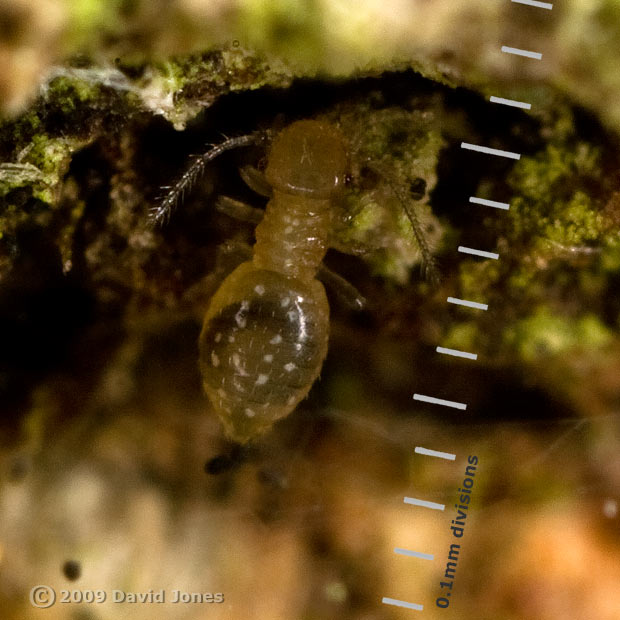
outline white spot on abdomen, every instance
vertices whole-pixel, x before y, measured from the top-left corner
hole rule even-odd
[[[231,360],[234,367],[237,372],[240,376],[248,376],[248,374],[243,366],[242,367],[240,356],[236,353],[232,355]]]
[[[249,302],[246,300],[242,300],[240,310],[236,313],[235,318],[236,324],[241,328],[246,327],[247,321],[247,317],[243,313],[247,311],[249,307]]]

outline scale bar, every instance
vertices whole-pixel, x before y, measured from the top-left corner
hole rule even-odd
[[[549,10],[553,9],[553,3],[542,2],[535,0],[510,0],[513,2],[531,6],[538,8],[541,8]]]
[[[400,548],[394,548],[394,552],[403,555],[429,560],[434,560],[434,555],[430,554],[423,553]]]
[[[445,406],[462,410],[466,410],[467,405],[463,403],[441,399],[420,394],[415,393],[413,397],[414,400]]]
[[[438,451],[433,450],[418,446],[419,447],[415,447],[415,453],[454,461],[456,457],[455,454]]]
[[[471,203],[507,210],[510,208],[510,204],[496,201],[489,200],[471,196],[468,201]]]
[[[473,144],[462,142],[461,144],[461,148],[480,152],[486,154],[503,157],[519,160],[521,156],[519,153],[512,152]]]
[[[477,309],[488,310],[488,304],[485,304],[457,298],[452,297],[448,297],[446,302],[458,305],[460,305]]]
[[[534,59],[541,60],[542,58],[542,53],[535,52],[506,46],[502,46],[501,51],[505,53],[526,57]]]
[[[525,102],[492,96],[490,98],[491,102],[500,104],[519,108],[528,110],[531,109],[531,104]]]
[[[395,606],[409,609],[423,611],[423,606],[419,604],[411,603],[387,597],[382,597],[382,603]]]
[[[404,497],[404,503],[408,504],[413,505],[424,507],[435,510],[444,511],[446,505],[442,504],[428,501],[415,498],[408,497]]]
[[[473,360],[477,360],[477,354],[442,347],[437,347],[436,350],[439,353]]]
[[[459,246],[458,249],[459,252],[497,260],[499,258],[499,254],[475,249],[463,246]]]

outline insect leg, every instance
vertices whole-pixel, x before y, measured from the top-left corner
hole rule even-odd
[[[240,175],[244,181],[253,191],[262,196],[269,198],[272,196],[272,188],[261,171],[255,167],[250,165],[246,165],[239,168]]]
[[[185,194],[189,192],[203,172],[206,165],[226,151],[259,143],[266,140],[270,132],[258,131],[246,135],[230,138],[217,145],[211,145],[210,149],[195,159],[189,167],[173,185],[166,188],[168,193],[150,210],[149,221],[153,224],[160,224],[168,220],[173,210],[183,201]]]
[[[339,302],[346,307],[353,310],[358,311],[362,310],[366,304],[366,300],[362,294],[349,282],[344,278],[331,270],[322,263],[318,271],[317,278],[327,286],[336,296]]]
[[[237,220],[257,224],[263,219],[264,214],[264,210],[251,206],[243,202],[227,196],[220,196],[216,202],[216,209],[221,212]]]

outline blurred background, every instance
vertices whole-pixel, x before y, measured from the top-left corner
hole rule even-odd
[[[620,2],[572,0],[543,9],[512,2],[421,0],[378,2],[133,1],[4,0],[0,1],[0,604],[3,619],[97,620],[124,618],[296,620],[433,618],[611,620],[620,619],[620,285],[620,143],[620,73],[618,69]],[[251,165],[263,169],[269,152],[259,147],[229,152],[215,160],[164,227],[149,226],[148,211],[206,145],[259,129],[277,129],[304,117],[337,124],[348,139],[350,172],[344,189],[334,200],[334,227],[326,264],[360,290],[369,303],[354,313],[331,288],[330,349],[320,377],[297,410],[245,447],[229,441],[201,388],[197,342],[208,299],[240,259],[236,248],[253,242],[253,227],[217,210],[217,198],[226,195],[262,208],[267,201],[245,186],[238,169]],[[469,455],[479,459],[448,610],[436,607],[453,538],[450,527]],[[420,250],[403,207],[410,204],[438,263],[439,282],[424,277]],[[461,140],[522,153],[520,161],[500,161],[460,149]],[[113,603],[113,591],[166,593],[166,603]],[[413,402],[414,391],[466,403],[466,412]],[[56,590],[57,602],[43,610],[30,604],[31,589],[41,583]],[[174,603],[174,591],[221,594],[222,602]],[[61,591],[107,593],[104,603],[61,602]],[[499,252],[499,261],[465,257],[455,251],[460,244]],[[405,496],[447,504],[444,514],[402,503]],[[468,204],[473,195],[511,203],[509,212]],[[436,345],[478,353],[477,362],[438,355]],[[415,454],[416,445],[457,454],[454,463]],[[531,102],[530,112],[489,103],[490,95]],[[542,52],[541,62],[500,53],[502,45]],[[489,303],[487,313],[445,303],[447,296]],[[383,596],[425,605],[421,612],[381,604]],[[393,553],[395,547],[436,554],[433,563]]]

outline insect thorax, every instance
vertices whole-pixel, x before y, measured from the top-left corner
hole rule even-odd
[[[319,199],[285,193],[274,190],[274,194],[268,205],[263,219],[256,229],[256,243],[254,247],[254,264],[258,267],[275,271],[305,280],[313,279],[326,251],[331,222],[330,200],[326,199]]]

